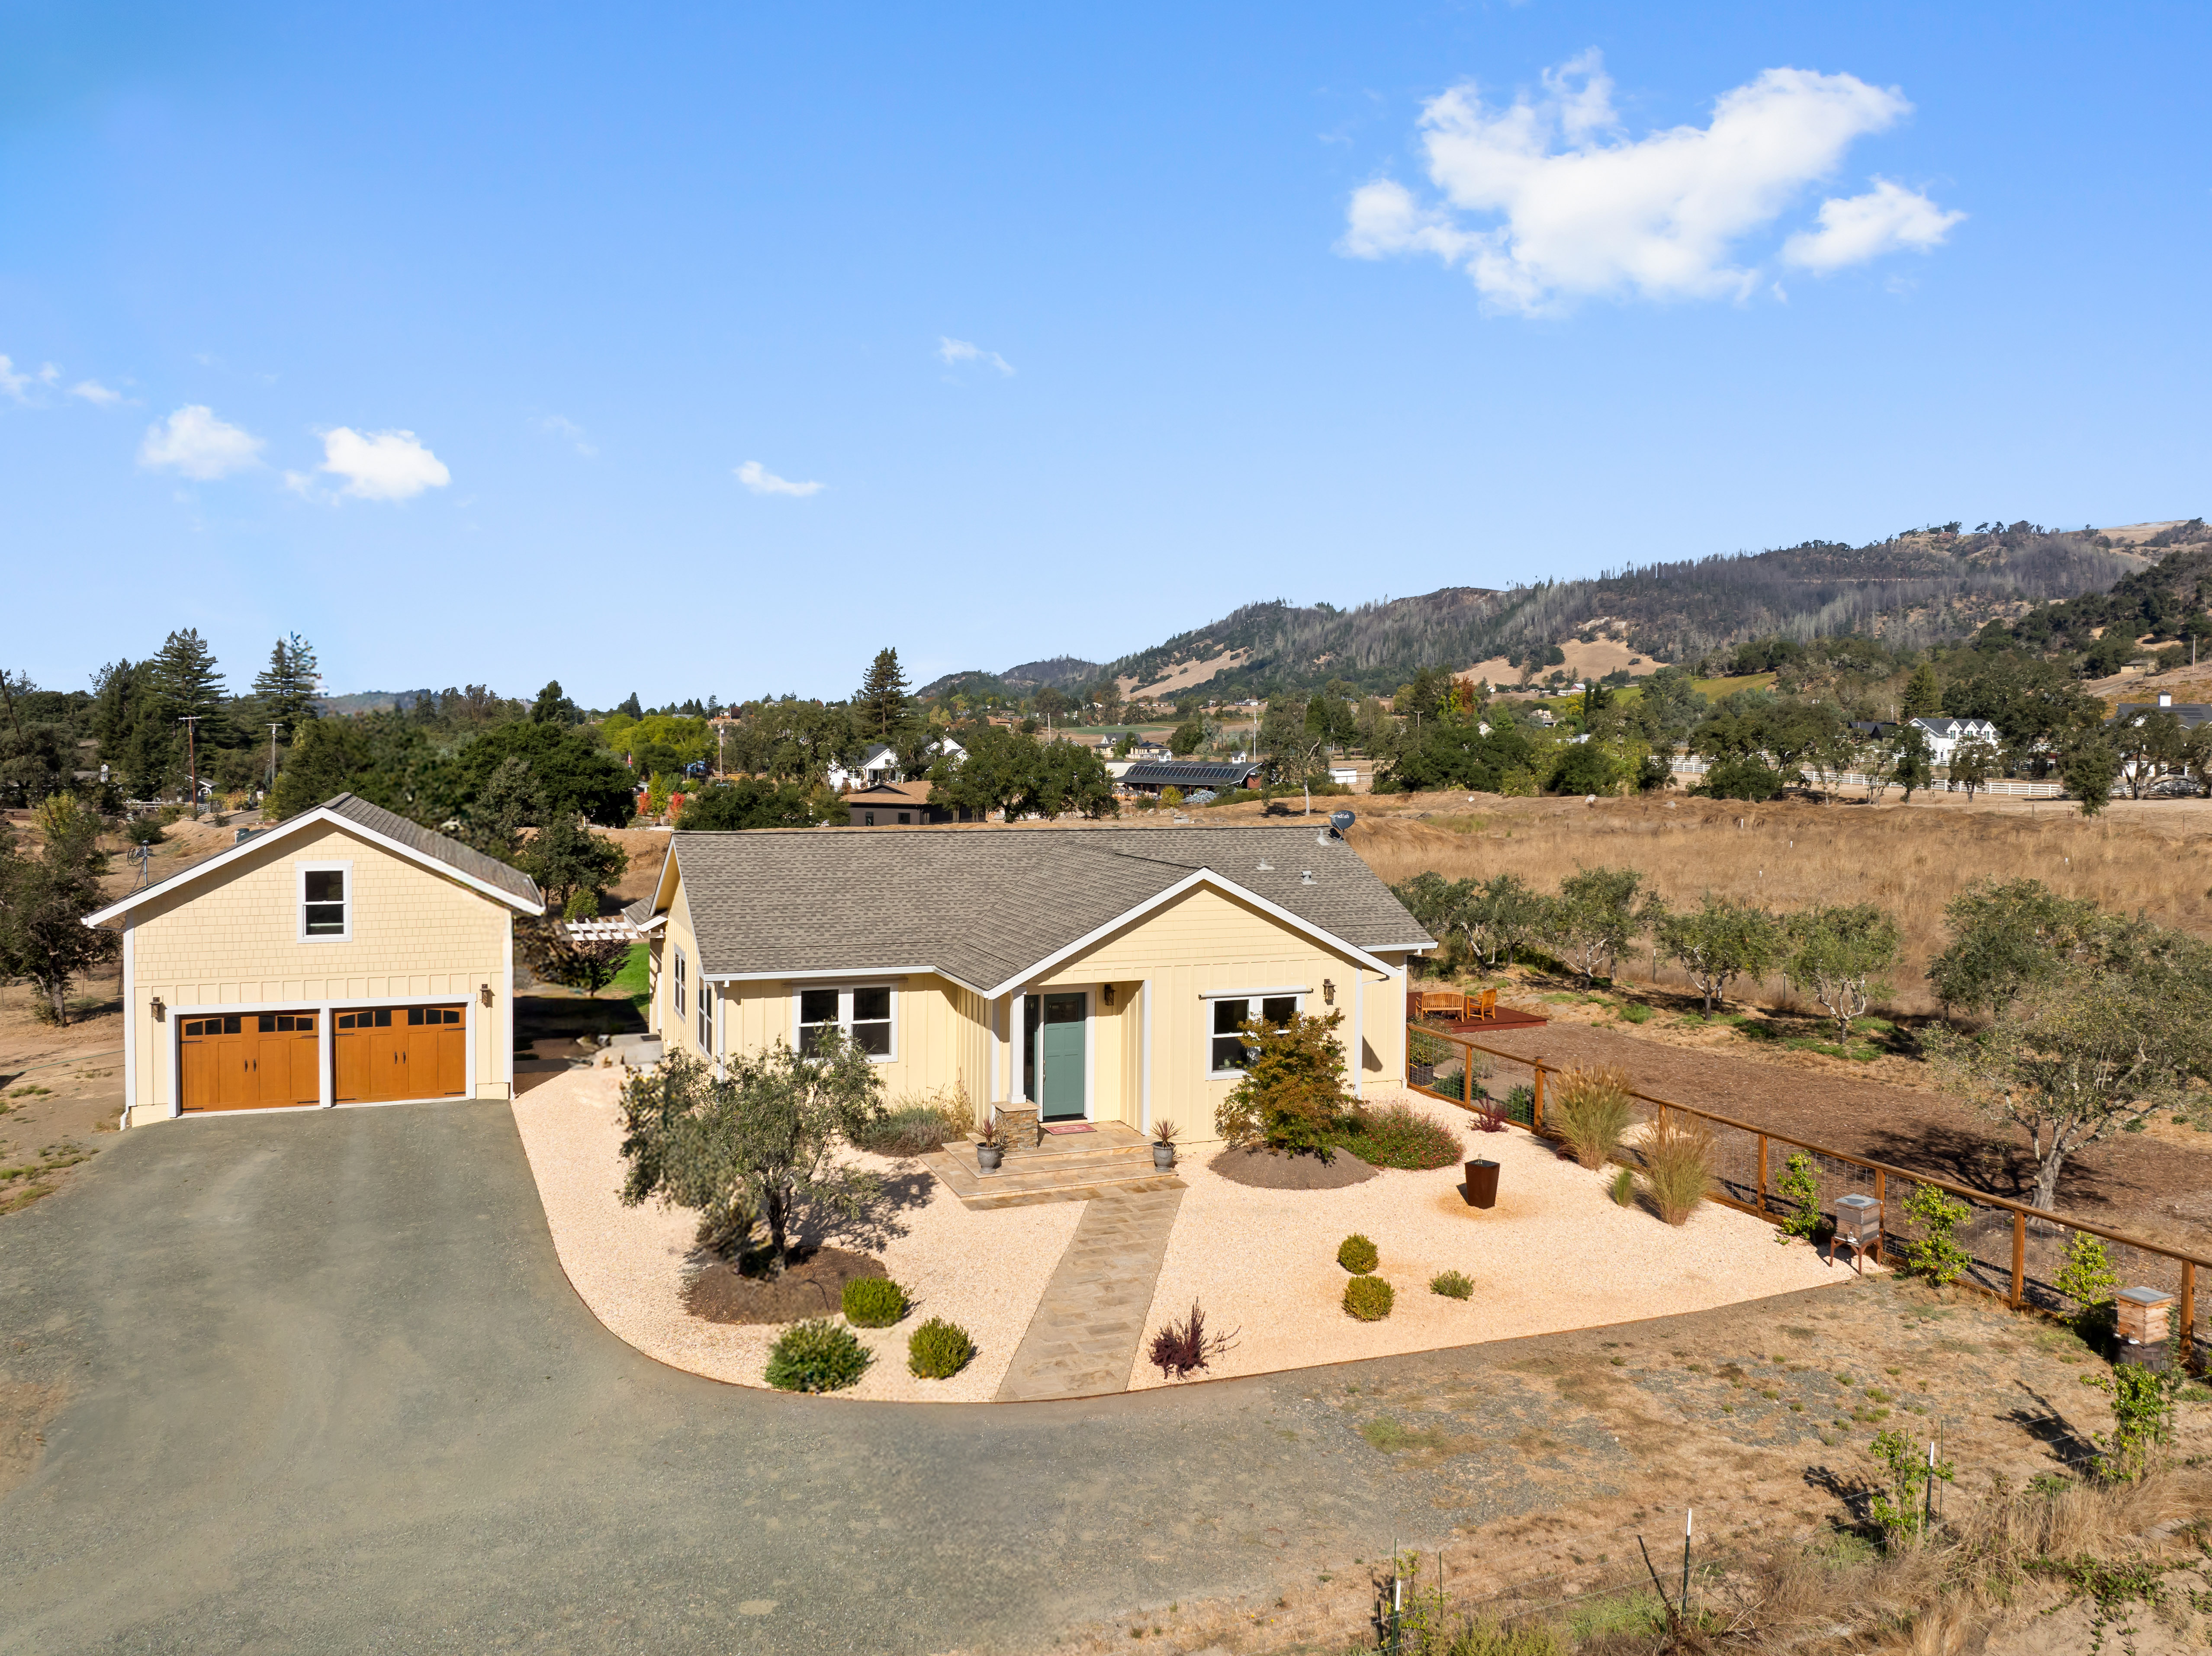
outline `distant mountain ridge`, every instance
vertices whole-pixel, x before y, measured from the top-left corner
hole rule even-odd
[[[1245,605],[1218,620],[1103,665],[1063,657],[1000,673],[954,674],[923,688],[924,696],[994,682],[1020,695],[1048,682],[1066,689],[1114,675],[1128,692],[1200,693],[1217,698],[1311,689],[1340,678],[1361,691],[1389,692],[1424,666],[1466,667],[1598,631],[1611,632],[1652,662],[1677,661],[1759,636],[1813,638],[1864,630],[1914,646],[1961,636],[2032,604],[2102,591],[2176,549],[2212,544],[2202,519],[2106,531],[2054,531],[2025,522],[1972,532],[1920,530],[1859,547],[1829,542],[1635,567],[1595,577],[1498,590],[1460,586],[1346,609],[1277,600]]]

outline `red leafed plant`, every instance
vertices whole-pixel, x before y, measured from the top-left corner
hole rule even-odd
[[[1484,1094],[1479,1095],[1473,1104],[1472,1112],[1475,1126],[1483,1132],[1492,1133],[1504,1131],[1509,1124],[1505,1103]]]
[[[1211,1362],[1232,1348],[1240,1330],[1224,1334],[1207,1331],[1200,1306],[1194,1301],[1187,1321],[1180,1324],[1171,1321],[1155,1333],[1150,1349],[1150,1360],[1169,1380],[1179,1380],[1207,1368]]]

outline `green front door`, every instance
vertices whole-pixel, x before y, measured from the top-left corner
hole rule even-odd
[[[1037,1039],[1037,1100],[1041,1117],[1047,1121],[1084,1118],[1086,1113],[1085,1040],[1087,998],[1083,992],[1044,994]]]

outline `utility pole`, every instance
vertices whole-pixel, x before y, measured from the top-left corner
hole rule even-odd
[[[268,776],[268,791],[273,794],[277,769],[276,746],[277,733],[281,727],[280,724],[272,722],[270,726],[271,739],[270,755]]]
[[[188,754],[188,784],[190,804],[192,816],[196,822],[199,815],[197,781],[196,758],[196,725],[203,715],[179,716],[178,722],[184,723],[187,728]]]

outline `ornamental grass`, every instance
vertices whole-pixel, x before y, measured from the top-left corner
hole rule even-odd
[[[1617,1066],[1602,1065],[1566,1070],[1559,1077],[1556,1098],[1547,1109],[1545,1125],[1565,1142],[1582,1167],[1592,1170],[1601,1168],[1611,1159],[1636,1117],[1630,1093],[1631,1077]]]

